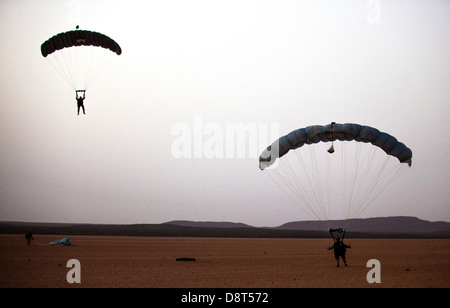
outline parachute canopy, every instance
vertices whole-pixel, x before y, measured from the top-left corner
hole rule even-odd
[[[402,163],[406,163],[411,167],[412,159],[412,151],[394,137],[375,128],[352,123],[342,124],[332,123],[324,126],[316,125],[298,129],[278,139],[261,154],[259,159],[260,163],[260,169],[263,170],[271,165],[275,162],[276,158],[280,158],[291,150],[299,148],[306,144],[310,144],[322,142],[343,141],[352,141],[370,143],[380,148],[389,155],[396,157]]]
[[[44,58],[56,51],[65,48],[80,46],[93,46],[105,48],[110,50],[118,55],[121,55],[122,51],[120,46],[113,40],[109,37],[101,33],[84,30],[76,30],[57,34],[46,41],[41,45],[41,52]]]
[[[262,152],[259,158],[259,166],[281,190],[285,192],[296,205],[311,217],[320,220],[341,219],[346,220],[359,217],[378,197],[396,179],[412,165],[412,150],[392,136],[373,127],[350,123],[338,124],[334,122],[325,126],[315,125],[298,129],[276,140]],[[332,142],[331,148],[325,143]]]
[[[118,43],[106,35],[96,32],[84,30],[75,30],[57,34],[45,41],[41,46],[41,54],[52,65],[74,90],[85,90],[90,87],[114,60],[118,56],[122,54],[122,50]]]

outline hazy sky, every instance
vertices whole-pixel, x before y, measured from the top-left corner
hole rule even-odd
[[[175,1],[63,1],[1,0],[0,5],[1,70],[0,75],[0,220],[54,222],[123,223],[159,223],[175,219],[229,221],[241,222],[257,226],[276,226],[289,221],[311,219],[298,209],[258,167],[257,153],[277,138],[295,129],[315,124],[324,125],[332,121],[357,123],[372,126],[392,134],[413,150],[413,166],[377,199],[362,217],[402,215],[415,216],[423,219],[449,221],[450,137],[448,120],[450,106],[450,2],[445,0],[413,1],[388,0],[320,1],[281,0]],[[121,45],[123,52],[87,92],[85,103],[87,115],[77,116],[73,90],[40,53],[40,44],[57,33],[75,29],[75,25],[108,35]],[[257,151],[252,142],[242,157],[224,154],[234,149],[226,141],[227,130],[238,125],[258,127]],[[212,140],[223,147],[223,156],[206,152],[211,135],[220,131],[225,138]],[[182,148],[190,157],[177,154],[182,140],[190,140],[191,148]],[[271,136],[271,131],[278,131],[279,136]]]

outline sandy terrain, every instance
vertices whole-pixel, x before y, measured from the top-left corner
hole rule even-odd
[[[73,236],[71,241],[76,246],[66,247],[49,246],[49,242],[63,237],[36,235],[31,246],[27,246],[23,235],[0,235],[0,287],[111,287],[242,288],[357,287],[450,287],[450,240],[348,239],[352,247],[347,254],[348,267],[336,267],[333,252],[326,249],[331,243],[331,239],[239,239],[217,238],[164,238],[128,237]],[[366,266],[368,259],[378,259],[381,264],[381,284],[368,284],[366,277],[369,270]],[[69,284],[65,278],[69,270],[66,266],[69,259],[78,259],[81,265],[81,284]],[[196,262],[177,262],[176,257],[196,258]]]

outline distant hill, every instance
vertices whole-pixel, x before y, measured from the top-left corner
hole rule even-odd
[[[46,223],[22,222],[0,222],[0,234],[24,234],[30,231],[35,234],[68,235],[94,235],[127,236],[170,237],[214,237],[249,238],[320,238],[329,237],[328,228],[340,228],[347,227],[347,235],[356,238],[450,238],[450,222],[431,222],[412,217],[381,217],[377,218],[357,219],[349,220],[346,224],[342,221],[304,221],[290,222],[274,228],[255,227],[241,223],[202,221],[198,222],[192,221],[177,220],[159,224],[133,224],[129,225],[97,224]]]
[[[360,237],[366,235],[369,237],[375,236],[388,237],[396,236],[405,237],[424,236],[437,237],[450,237],[450,223],[441,221],[436,222],[432,222],[413,217],[398,216],[396,217],[382,217],[361,219],[322,221],[302,221],[290,222],[277,227],[269,228],[263,228],[271,230],[310,231],[324,232],[331,228],[347,228],[347,231],[353,234],[358,233]],[[208,221],[204,222],[184,221],[171,221],[164,224],[180,226],[186,226],[198,228],[256,228],[242,223],[224,222],[216,222]]]
[[[206,224],[198,223],[201,227],[176,225],[168,223],[158,224],[109,225],[107,224],[78,224],[56,223],[5,222],[0,222],[0,234],[24,234],[31,231],[34,235],[42,234],[64,236],[74,235],[113,236],[135,236],[158,237],[202,237],[233,238],[320,238],[328,235],[321,231],[278,230],[274,229],[249,227],[243,227],[243,224],[236,224],[237,227],[230,227],[235,223],[224,223],[228,227],[206,227]],[[191,225],[198,224],[192,221]]]
[[[450,232],[450,223],[441,221],[437,222],[432,222],[413,217],[397,216],[399,217],[384,217],[346,220],[316,221],[302,221],[290,222],[277,227],[269,228],[264,229],[285,230],[310,231],[326,231],[330,228],[343,228],[345,227],[353,232],[368,233],[422,233],[445,232]],[[203,221],[193,221],[177,220],[164,223],[164,224],[171,225],[192,227],[205,228],[256,228],[242,223]]]
[[[217,228],[253,228],[255,227],[245,224],[241,223],[227,222],[202,221],[195,221],[177,220],[173,220],[175,221],[170,221],[162,224],[173,225],[191,227],[196,227]]]
[[[400,217],[384,217],[360,219],[353,219],[345,221],[340,220],[330,221],[304,221],[290,222],[277,227],[277,229],[286,230],[325,230],[329,228],[341,228],[345,227],[353,232],[376,233],[422,233],[445,232],[450,232],[450,223],[441,221],[437,222],[432,222],[413,217],[398,216]]]

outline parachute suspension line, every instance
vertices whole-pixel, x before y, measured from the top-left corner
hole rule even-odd
[[[309,216],[318,220],[329,220],[332,216],[331,210],[333,204],[343,203],[342,207],[344,227],[348,227],[349,219],[359,217],[393,181],[401,175],[405,164],[396,164],[395,168],[388,167],[395,158],[391,156],[379,157],[375,154],[382,152],[378,148],[364,143],[353,144],[356,150],[355,155],[350,152],[347,144],[343,141],[340,157],[334,158],[324,151],[319,153],[325,155],[322,166],[319,170],[319,159],[323,156],[317,157],[317,150],[310,146],[309,155],[302,151],[293,151],[295,156],[290,155],[289,159],[277,160],[278,165],[268,170],[270,178],[301,210]],[[334,189],[333,184],[340,176],[342,180],[340,184],[335,185],[338,190]],[[376,158],[382,158],[384,162],[375,164]],[[333,170],[335,165],[340,170],[334,175]],[[340,190],[338,186],[342,186],[342,194],[334,194]],[[341,160],[341,166],[335,163]],[[386,174],[390,176],[386,182]],[[297,162],[291,159],[295,157]]]
[[[64,56],[64,50],[62,50],[58,53],[54,53],[45,58],[47,59],[47,60],[53,67],[66,81],[70,86],[72,88],[75,90],[75,83],[73,77],[72,79],[71,70],[71,66],[69,63],[69,58],[68,60],[66,56]]]
[[[89,77],[88,82],[89,80],[89,86],[92,86],[95,81],[99,79],[100,75],[106,72],[116,58],[118,56],[114,53],[109,52],[109,50],[102,48],[93,48],[91,53],[90,62],[88,68],[87,76]]]
[[[309,216],[313,216],[319,219],[319,218],[315,212],[314,211],[310,212],[306,211],[301,205],[301,203],[299,203],[299,201],[292,197],[292,195],[273,177],[272,172],[266,172],[271,180],[278,186],[283,193],[289,197],[297,207]],[[276,171],[278,177],[282,180],[284,184],[287,184],[288,182],[285,178],[284,179],[278,171]]]
[[[84,46],[78,46],[72,48],[72,52],[71,55],[74,60],[74,74],[76,77],[76,84],[77,90],[86,90],[87,86],[87,80],[89,76],[87,76],[85,71],[86,65],[86,51]]]
[[[83,52],[83,55],[79,58],[84,60],[82,67],[84,70],[82,73],[83,76],[85,76],[85,86],[84,84],[85,89],[90,88],[94,79],[95,81],[95,77],[92,72],[95,66],[95,60],[96,62],[95,55],[99,49],[103,48],[83,47],[79,50]]]
[[[282,162],[280,161],[278,165],[283,172],[287,177],[283,177],[280,173],[278,173],[280,177],[286,179],[286,183],[288,188],[290,189],[293,194],[297,196],[296,204],[300,207],[306,207],[310,212],[309,216],[312,216],[320,219],[320,215],[317,212],[314,203],[311,199],[310,194],[307,193],[307,189],[302,185],[302,181],[298,178],[294,169],[290,164],[290,160],[289,159]],[[304,169],[305,165],[301,165]],[[302,199],[300,203],[298,199]]]
[[[342,191],[341,196],[342,208],[344,217],[347,217],[346,214],[348,211],[349,203],[348,205],[349,200],[346,199],[347,193],[346,195],[347,189],[347,158],[346,160],[347,154],[347,146],[345,142],[342,143],[341,156],[341,162],[342,170],[341,174],[342,178],[341,177]]]
[[[80,65],[80,63],[78,63],[77,58],[80,58],[74,55],[74,50],[72,49],[70,50],[66,48],[63,48],[60,53],[66,64],[67,70],[70,77],[71,75],[72,87],[72,88],[76,90],[80,90],[82,89],[77,89],[78,84],[81,77],[79,71],[79,69],[77,69]]]
[[[358,178],[355,195],[354,196],[353,203],[350,205],[351,209],[359,209],[362,205],[366,197],[367,191],[374,190],[369,188],[373,185],[364,186],[369,180],[365,180],[370,176],[368,176],[369,172],[372,168],[373,163],[376,151],[376,147],[369,146],[369,150],[366,155],[361,161],[356,163],[361,164],[358,167],[362,172]],[[386,166],[386,161],[383,166],[377,175],[372,180],[372,184],[376,182],[385,166]],[[353,216],[350,217],[354,217],[352,212],[348,214]],[[361,191],[365,191],[364,193]],[[347,216],[347,218],[351,216]],[[363,189],[366,188],[366,190]]]
[[[90,46],[77,46],[72,49],[72,55],[75,63],[74,68],[74,74],[77,80],[76,85],[80,90],[84,90],[88,89],[91,85],[92,81],[95,77],[91,75],[92,67],[96,65],[95,60],[93,56],[96,53],[97,49],[103,49]]]
[[[395,167],[386,172],[391,175],[389,175],[387,180],[381,187],[366,204],[361,210],[355,214],[357,215],[361,215],[378,197],[387,187],[391,184],[402,174],[409,168],[406,164],[402,163],[400,163]],[[387,161],[392,158],[388,157]],[[380,177],[379,181],[381,179],[381,175]],[[379,180],[377,183],[378,184]]]
[[[94,81],[98,79],[102,72],[108,68],[112,63],[116,55],[111,53],[107,50],[103,48],[84,47],[86,55],[82,58],[85,59],[85,64],[82,66],[85,68],[84,75],[86,78],[86,88],[92,86]]]
[[[305,189],[302,185],[305,195],[309,197],[308,198],[310,207],[315,209],[319,208],[322,215],[318,215],[320,220],[325,219],[326,213],[324,210],[323,202],[321,202],[321,198],[319,184],[317,177],[318,171],[316,159],[313,147],[311,146],[309,151],[310,155],[311,164],[307,164],[304,160],[301,154],[301,151],[295,151],[298,160],[303,170],[304,177],[303,178],[307,180],[307,184]],[[298,185],[301,186],[303,181],[299,181]],[[307,167],[310,165],[310,168]]]
[[[384,162],[380,167],[376,175],[373,176],[371,181],[367,186],[364,192],[360,196],[359,202],[357,203],[356,204],[355,209],[353,215],[357,215],[358,212],[360,214],[359,215],[354,217],[357,217],[364,211],[362,210],[364,203],[365,205],[367,201],[377,186],[381,179],[384,171],[385,170],[389,160],[389,156],[385,158]],[[367,204],[364,208],[364,209],[367,208]]]
[[[85,89],[86,89],[91,86],[92,80],[93,80],[93,76],[91,74],[92,69],[94,61],[94,57],[91,55],[95,53],[98,48],[83,47],[79,49],[82,50],[84,54],[79,58],[84,60],[82,67],[84,69],[83,74],[84,77],[85,75],[85,86],[84,84]]]
[[[87,75],[86,87],[91,86],[94,79],[95,81],[98,73],[98,72],[95,71],[95,67],[100,67],[98,66],[94,66],[94,63],[101,63],[95,61],[100,61],[100,59],[97,60],[99,51],[103,51],[97,48],[93,48],[93,50],[90,50],[90,56],[86,57],[86,61],[90,61],[86,64],[86,77]]]
[[[84,62],[86,61],[85,54],[85,47],[81,46],[77,46],[79,47],[73,47],[72,49],[73,53],[69,53],[73,61],[73,72],[75,76],[76,80],[76,84],[77,90],[86,90],[87,84],[86,86],[87,78],[84,71],[85,67],[86,64]]]
[[[325,154],[326,158],[326,201],[327,213],[326,220],[329,220],[331,216],[331,198],[330,193],[331,195],[330,179],[331,175],[330,156],[331,155]]]
[[[352,190],[352,198],[348,210],[346,218],[351,217],[356,218],[354,215],[356,211],[361,205],[364,199],[361,191],[364,191],[364,185],[366,185],[369,172],[371,169],[373,164],[376,148],[371,146],[369,148],[370,150],[366,153],[368,154],[361,159],[362,144],[358,144],[359,149],[358,150],[358,160],[354,162],[357,169],[357,171],[355,176],[357,181],[353,183]]]
[[[277,166],[273,170],[269,170],[265,173],[269,173],[271,180],[276,183],[285,194],[303,211],[310,216],[319,219],[320,215],[318,215],[314,208],[315,207],[311,207],[311,202],[308,198],[308,194],[301,190],[304,188],[300,185],[296,185],[300,182],[294,172],[292,167],[289,165],[288,160],[282,162],[279,160]],[[272,171],[276,176],[279,179],[284,183],[282,185],[272,177]],[[292,192],[290,194],[288,190]],[[308,209],[309,211],[305,210]]]
[[[93,84],[102,73],[106,71],[107,67],[111,65],[115,59],[117,55],[104,48],[92,46],[78,46],[70,48],[64,48],[45,57],[54,68],[68,83],[74,90],[85,90],[93,85]]]
[[[314,186],[313,191],[315,195],[317,201],[322,213],[322,217],[327,220],[327,211],[326,206],[324,203],[324,194],[322,190],[323,184],[320,177],[320,174],[318,166],[316,153],[315,148],[314,146],[310,146],[309,149],[310,149],[310,153],[311,159],[313,163],[312,166],[312,170],[313,180]]]
[[[357,176],[358,172],[358,168],[360,159],[361,149],[361,144],[357,142],[354,160],[354,164],[352,174],[350,181],[350,193],[348,201],[347,209],[347,213],[345,215],[346,219],[350,214],[350,210],[352,206],[354,197],[354,189],[356,185]]]
[[[73,82],[72,83],[71,79],[65,71],[58,68],[57,66],[58,64],[60,68],[61,66],[62,65],[58,63],[60,62],[54,59],[56,58],[48,59],[50,58],[46,58],[46,59],[58,73],[63,79],[65,79],[68,84],[73,88],[72,86]],[[56,64],[54,62],[55,60]]]
[[[77,70],[77,64],[76,57],[73,56],[73,50],[69,50],[65,48],[52,54],[49,56],[54,56],[58,63],[62,69],[69,77],[69,81],[70,85],[74,90],[78,90],[77,88],[78,82],[80,79],[80,75]]]
[[[295,170],[291,165],[289,160],[285,160],[286,164],[282,164],[281,163],[282,167],[288,166],[285,168],[285,172],[289,175],[291,179],[290,183],[293,191],[303,201],[303,206],[306,206],[311,213],[317,218],[320,219],[320,215],[317,211],[314,205],[315,204],[307,190],[302,183]],[[306,165],[300,156],[301,166],[305,172],[302,173],[306,175],[308,171]]]
[[[288,161],[282,163],[280,163],[279,166],[282,170],[286,177],[285,177],[280,173],[278,169],[276,169],[277,174],[278,173],[279,177],[283,179],[285,182],[286,186],[290,188],[294,194],[298,195],[299,197],[303,198],[303,194],[297,189],[302,188],[296,185],[296,180],[297,178],[294,171],[288,163]]]

